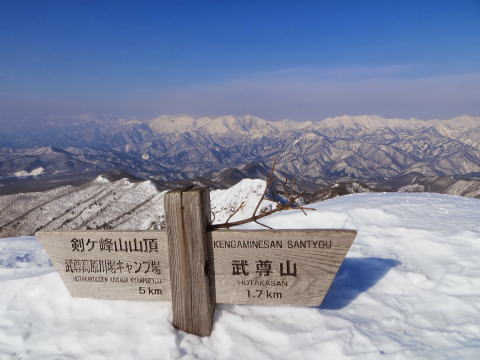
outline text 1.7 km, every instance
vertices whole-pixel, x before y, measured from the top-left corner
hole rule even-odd
[[[281,299],[282,297],[282,293],[280,292],[275,292],[268,290],[259,290],[261,289],[251,290],[247,289],[247,296],[250,298],[262,298]]]

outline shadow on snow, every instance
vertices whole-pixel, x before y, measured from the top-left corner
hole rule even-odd
[[[366,291],[373,286],[392,268],[401,264],[397,260],[373,257],[366,258],[346,258],[340,268],[328,292],[319,308],[324,309],[338,310],[348,305],[360,294]]]

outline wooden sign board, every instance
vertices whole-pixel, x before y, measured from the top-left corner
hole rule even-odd
[[[356,235],[356,231],[348,230],[259,230],[237,231],[213,231],[212,236],[216,302],[231,304],[254,304],[320,305]]]
[[[211,232],[208,239],[209,269],[213,300],[217,303],[236,304],[255,304],[320,305],[356,235],[356,230],[223,230]],[[63,232],[38,232],[37,236],[49,255],[60,276],[73,297],[162,301],[171,301],[171,293],[167,239],[167,233],[163,231],[67,231]]]
[[[168,231],[92,231],[40,232],[36,234],[48,253],[54,265],[72,296],[77,297],[136,300],[172,301],[172,324],[182,331],[206,337],[211,334],[215,303],[241,304],[302,305],[320,305],[356,235],[356,230],[289,230],[207,231],[210,227],[210,201],[208,188],[187,187],[172,190],[165,195],[164,205]]]
[[[138,300],[171,301],[167,247],[167,238],[165,232],[137,231],[62,231],[60,232],[38,232],[36,236],[46,250],[57,271],[70,293],[73,297],[115,299]]]

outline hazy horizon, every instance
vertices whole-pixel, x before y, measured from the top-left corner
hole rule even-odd
[[[23,128],[44,124],[54,118],[74,118],[83,113],[100,118],[121,117],[151,118],[163,114],[188,114],[194,116],[244,115],[250,114],[271,120],[291,119],[299,121],[316,120],[344,114],[375,114],[390,118],[446,119],[461,114],[480,115],[480,3],[476,0],[387,3],[383,1],[328,3],[289,3],[285,2],[237,3],[199,2],[138,2],[128,1],[70,2],[54,1],[1,2],[0,7],[0,45],[2,49],[0,60],[0,126]]]
[[[175,118],[179,119],[185,117],[196,119],[202,119],[209,118],[213,120],[226,117],[234,117],[240,119],[247,117],[252,117],[271,122],[291,121],[298,122],[307,122],[320,123],[325,120],[346,117],[350,118],[365,117],[373,118],[378,117],[388,120],[419,121],[425,122],[438,121],[447,121],[461,117],[472,117],[480,120],[480,115],[461,113],[449,117],[441,118],[395,117],[384,116],[377,114],[340,114],[319,118],[302,120],[291,118],[274,118],[276,119],[262,117],[254,114],[233,114],[197,115],[181,113],[175,114],[159,114],[149,117],[121,116],[117,116],[102,114],[79,114],[50,116],[45,118],[43,122],[35,122],[26,127],[24,123],[9,123],[11,122],[0,123],[4,131],[12,135],[30,131],[35,131],[40,128],[62,126],[76,126],[85,123],[105,124],[119,122],[119,123],[132,121],[149,122],[157,119],[163,117],[167,119]]]

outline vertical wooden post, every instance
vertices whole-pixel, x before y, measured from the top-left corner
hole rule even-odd
[[[210,234],[207,230],[207,226],[210,222],[210,201],[208,188],[202,187],[177,189],[167,192],[164,200],[167,229],[173,316],[173,325],[182,331],[201,336],[209,336],[211,332],[215,302],[214,295],[211,289],[212,283],[210,277],[213,273],[208,257],[209,238]]]

